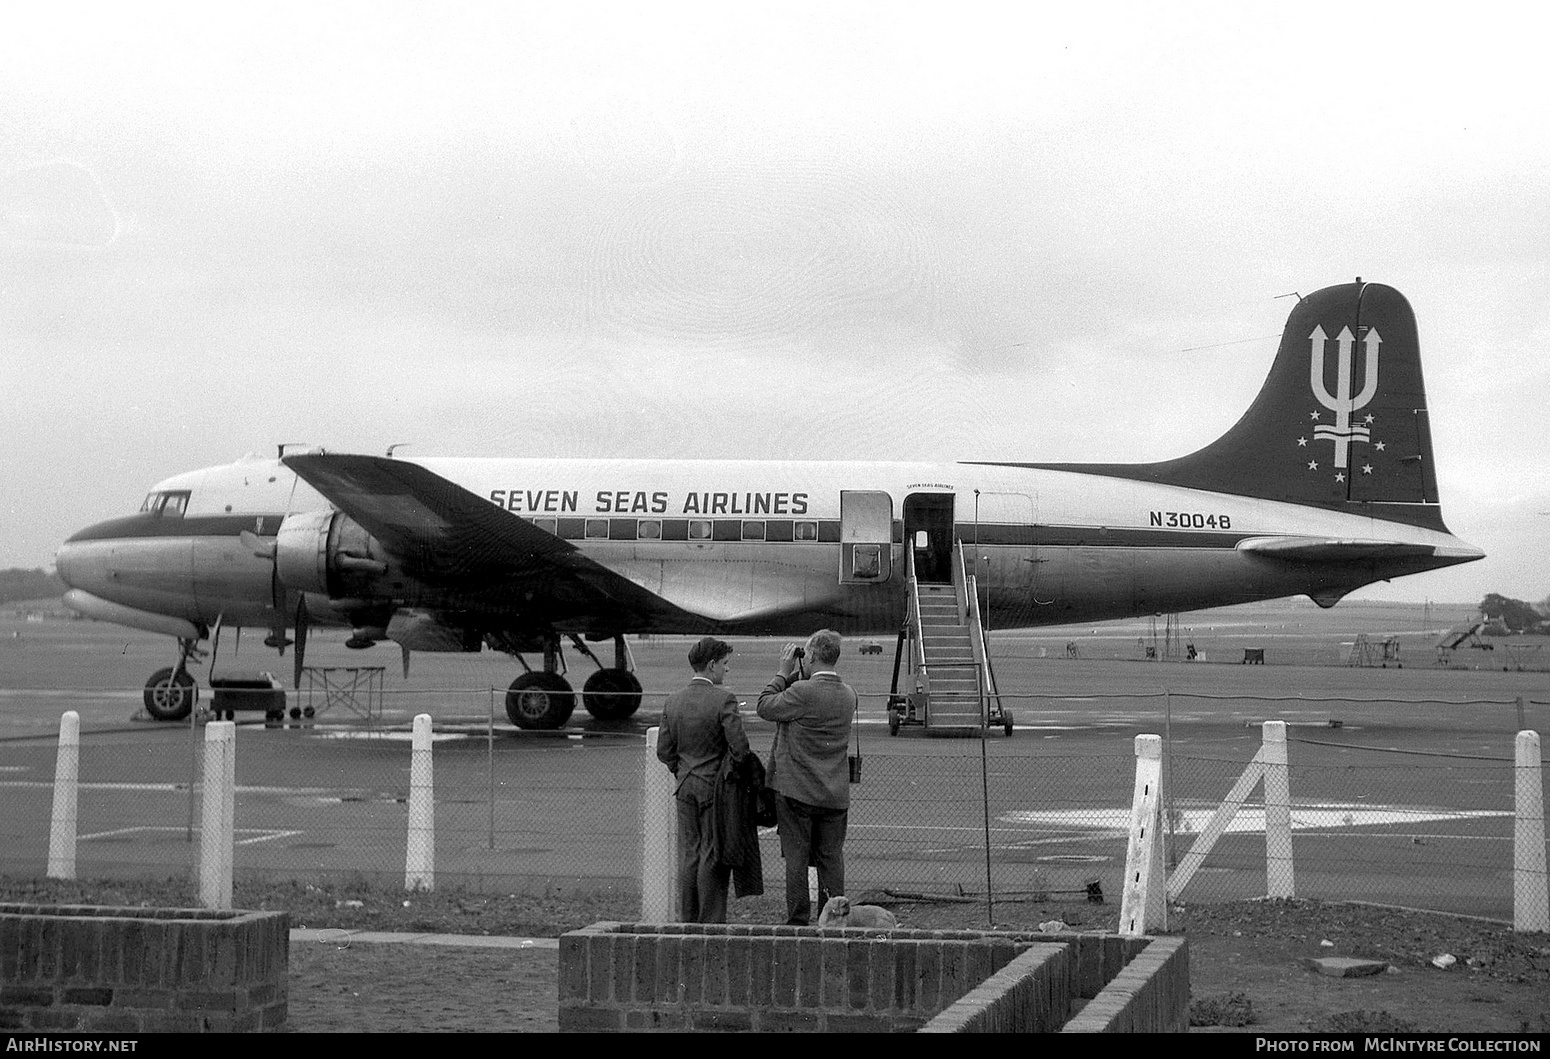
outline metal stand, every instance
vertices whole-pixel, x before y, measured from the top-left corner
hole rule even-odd
[[[291,708],[290,717],[294,720],[319,716],[338,705],[374,726],[383,718],[383,666],[359,667],[302,667],[304,706]]]

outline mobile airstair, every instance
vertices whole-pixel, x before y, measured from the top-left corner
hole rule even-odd
[[[889,735],[897,735],[902,728],[918,726],[933,735],[982,735],[989,728],[1002,728],[1008,737],[1013,731],[1013,716],[1003,708],[986,648],[975,577],[966,573],[962,541],[954,546],[951,583],[924,583],[917,578],[912,555],[908,559],[908,616],[899,633],[888,711]]]

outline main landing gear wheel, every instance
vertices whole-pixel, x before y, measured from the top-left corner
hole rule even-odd
[[[610,668],[597,670],[585,682],[583,690],[583,700],[586,710],[598,721],[619,721],[627,719],[638,710],[642,697],[642,686],[634,674],[624,669]]]
[[[182,667],[167,667],[153,673],[144,686],[143,699],[145,709],[154,719],[170,721],[186,718],[191,713],[198,696],[197,682]]]
[[[535,671],[523,674],[513,681],[506,696],[506,709],[511,722],[520,728],[550,730],[560,728],[570,717],[575,707],[575,694],[568,682],[556,673]]]

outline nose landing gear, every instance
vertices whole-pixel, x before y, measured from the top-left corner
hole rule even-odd
[[[177,665],[155,671],[146,682],[143,692],[143,704],[147,713],[156,720],[171,721],[185,719],[196,705],[198,698],[198,685],[186,668],[188,662],[198,651],[196,641],[179,639],[180,656]]]

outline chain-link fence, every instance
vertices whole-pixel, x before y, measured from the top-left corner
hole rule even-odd
[[[1090,738],[1068,750],[1025,729],[1007,737],[936,739],[921,731],[889,740],[875,722],[863,727],[860,783],[854,785],[845,860],[851,891],[990,902],[1036,897],[1120,899],[1135,766],[1131,738]],[[1296,896],[1360,900],[1503,918],[1512,916],[1514,779],[1511,736],[1500,731],[1451,748],[1418,750],[1355,744],[1317,728],[1293,729],[1289,749]],[[671,826],[643,809],[649,761],[640,728],[515,734],[492,714],[501,692],[464,692],[468,715],[436,725],[434,751],[436,885],[535,892],[611,889],[639,893],[646,840]],[[237,742],[234,872],[239,877],[404,880],[411,751],[408,734],[374,725],[318,725],[303,735],[243,728]],[[83,878],[194,873],[198,864],[201,728],[157,727],[86,733],[80,748],[76,875]],[[1257,732],[1240,727],[1214,738],[1170,738],[1164,746],[1166,857],[1171,871],[1191,849],[1258,750]],[[55,745],[40,737],[0,744],[0,788],[5,790],[3,871],[42,875],[47,863]],[[1263,785],[1257,783],[1177,898],[1189,904],[1261,896],[1267,892]],[[778,840],[772,831],[762,841],[766,890],[778,894],[784,885]],[[755,751],[767,756],[772,727],[749,721]],[[643,715],[660,708],[661,696],[648,695]]]

